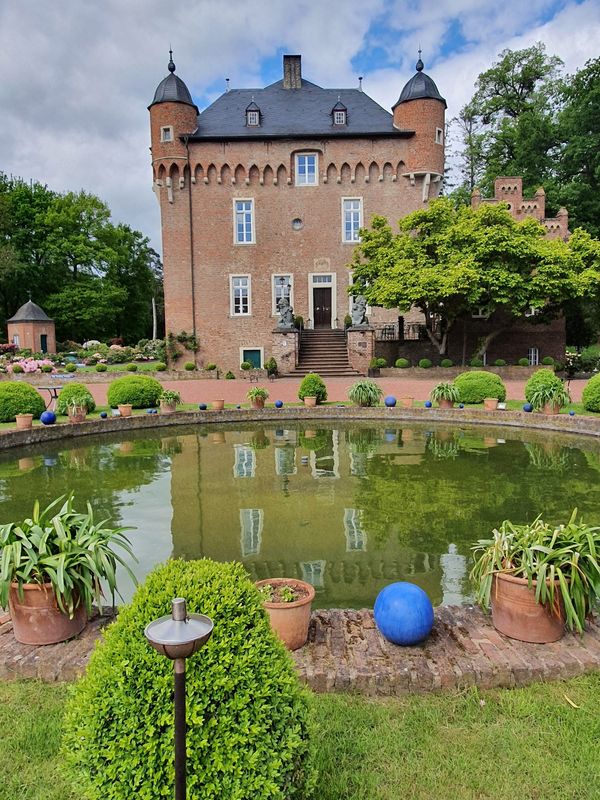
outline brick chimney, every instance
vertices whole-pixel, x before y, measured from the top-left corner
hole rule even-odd
[[[300,89],[302,85],[301,70],[301,55],[283,55],[283,89]]]

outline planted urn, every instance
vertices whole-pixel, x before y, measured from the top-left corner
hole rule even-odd
[[[453,408],[455,402],[459,402],[460,398],[459,390],[453,383],[447,382],[440,382],[431,390],[430,397],[432,402],[437,402],[440,408]]]
[[[249,389],[247,396],[248,400],[250,400],[252,409],[263,409],[266,401],[268,399],[269,395],[268,391],[262,387],[257,386]]]
[[[314,586],[298,579],[288,578],[272,578],[259,581],[255,584],[259,590],[273,629],[289,650],[295,650],[303,646],[307,642],[311,611],[311,605],[315,595]]]
[[[181,398],[179,392],[172,390],[163,390],[159,396],[160,408],[162,414],[176,413],[177,404],[181,402]]]

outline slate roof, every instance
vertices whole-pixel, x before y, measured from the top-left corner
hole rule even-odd
[[[184,103],[195,107],[190,93],[184,82],[176,75],[171,73],[161,81],[157,88],[152,102],[149,107],[155,104],[166,102],[175,102]]]
[[[302,89],[284,89],[282,79],[262,89],[233,89],[225,93],[198,115],[198,129],[189,137],[191,141],[243,139],[341,137],[345,138],[391,136],[408,137],[413,135],[413,131],[401,131],[393,127],[393,116],[360,89],[325,89],[302,78]],[[253,99],[261,112],[261,126],[254,128],[246,127],[246,109]],[[347,107],[347,124],[343,126],[333,124],[332,110],[339,100]]]
[[[402,90],[400,96],[393,109],[403,103],[418,99],[435,99],[444,103],[444,107],[447,107],[446,101],[441,95],[435,83],[432,78],[423,72],[424,65],[420,57],[416,65],[416,73],[406,84]]]
[[[41,307],[29,300],[18,309],[14,316],[7,320],[7,322],[30,322],[39,321],[50,322],[52,321],[43,310]]]

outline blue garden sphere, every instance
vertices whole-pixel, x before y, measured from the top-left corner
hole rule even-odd
[[[241,405],[239,403],[237,406],[236,404],[236,409],[240,410],[241,409]]]
[[[464,409],[465,405],[464,407],[464,403],[459,403],[459,407],[460,409]]]
[[[207,410],[207,404],[205,403],[200,403],[199,406],[199,410],[203,411]]]
[[[410,646],[422,641],[428,636],[432,628],[434,620],[434,614],[431,602],[425,591],[415,584],[407,582],[396,582],[383,588],[376,598],[374,609],[374,617],[376,625],[385,638],[397,645]]]
[[[101,413],[100,411],[100,416],[102,419],[106,419],[108,415],[106,411],[102,411]]]
[[[531,403],[525,403],[523,406],[523,411],[529,413],[530,413],[533,411],[533,407]]]
[[[283,401],[279,400],[276,400],[274,403],[275,407],[279,409],[283,407]]]
[[[148,414],[153,414],[154,412],[154,410],[152,409],[147,409],[146,412]]]
[[[424,403],[424,405],[426,408],[430,408],[432,407],[432,403],[430,400],[426,400]]]
[[[568,413],[570,417],[575,416],[575,413],[577,413],[573,410],[569,410],[569,412]]]
[[[43,425],[53,425],[56,421],[56,414],[50,410],[45,410],[40,416],[40,420]]]
[[[396,398],[393,396],[386,396],[384,402],[386,407],[392,408],[396,406]]]

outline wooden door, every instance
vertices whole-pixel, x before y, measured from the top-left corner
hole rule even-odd
[[[326,288],[313,288],[314,317],[314,328],[331,328],[332,296],[331,286]]]

